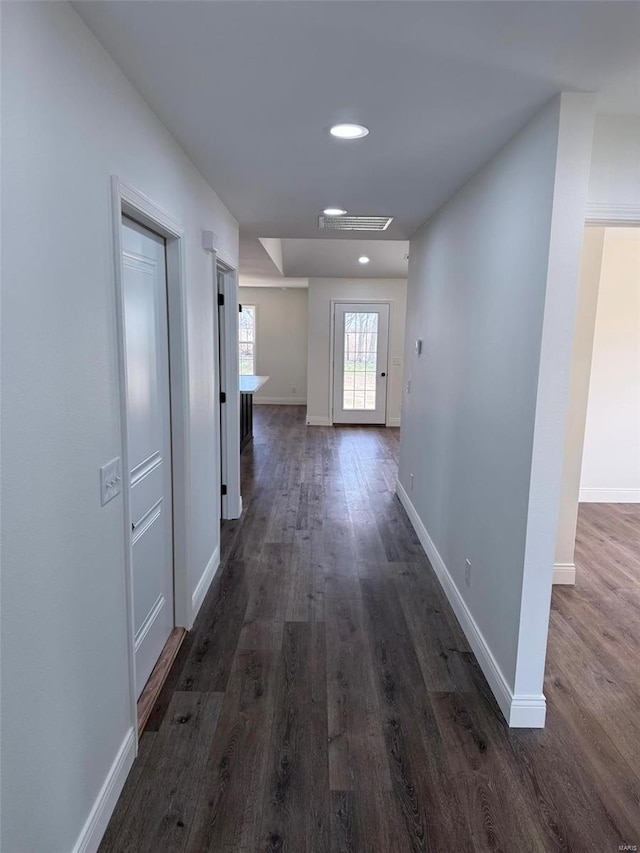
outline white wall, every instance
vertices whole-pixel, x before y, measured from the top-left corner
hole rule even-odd
[[[589,215],[597,219],[599,214],[605,213],[606,220],[633,218],[636,222],[640,221],[640,116],[608,116],[596,116],[588,198],[589,204]],[[616,212],[615,218],[611,216],[612,210]]]
[[[110,176],[113,172],[148,196],[185,228],[191,468],[189,551],[189,580],[193,590],[218,545],[218,463],[212,258],[201,250],[201,228],[217,232],[225,260],[237,266],[237,225],[226,209],[69,5],[56,3],[3,3],[2,53],[3,113],[2,186],[3,197],[2,502],[2,850],[11,853],[67,853],[74,848],[112,764],[132,725],[127,657],[124,551],[125,531],[121,498],[100,508],[98,466],[121,453],[111,217]]]
[[[640,502],[640,228],[606,228],[597,305],[587,412],[580,493],[581,501]]]
[[[391,305],[390,314],[388,388],[386,423],[391,426],[399,426],[402,393],[403,371],[402,364],[394,365],[393,358],[398,356],[402,362],[405,343],[405,321],[407,284],[405,279],[351,279],[309,278],[309,322],[307,400],[307,423],[314,425],[330,425],[332,408],[330,394],[331,373],[333,361],[331,349],[331,300],[346,300],[359,301],[376,300],[389,301]]]
[[[570,367],[571,344],[586,199],[594,107],[592,96],[565,95],[552,101],[483,168],[411,241],[408,291],[405,380],[411,380],[411,393],[403,398],[399,490],[502,709],[512,725],[542,725],[545,717],[542,687]],[[425,340],[421,358],[412,353],[411,341]],[[465,584],[465,561],[471,560],[471,584]]]
[[[253,398],[256,403],[306,404],[307,391],[307,339],[308,305],[307,290],[302,288],[288,289],[260,287],[240,287],[240,303],[256,305],[257,375],[268,375],[270,379]]]

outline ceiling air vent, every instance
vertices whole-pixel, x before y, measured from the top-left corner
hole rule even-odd
[[[345,231],[385,231],[393,221],[393,217],[381,216],[327,216],[319,215],[319,228],[322,230]]]

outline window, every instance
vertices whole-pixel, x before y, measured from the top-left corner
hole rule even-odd
[[[253,305],[242,305],[242,309],[239,315],[239,371],[240,375],[254,375],[256,371],[255,346],[256,342],[255,328],[256,314],[256,307]]]
[[[377,354],[378,340],[378,312],[344,312],[344,362],[343,385],[343,409],[348,410],[361,410],[376,411]]]

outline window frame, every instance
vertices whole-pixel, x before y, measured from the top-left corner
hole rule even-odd
[[[249,374],[243,373],[241,369],[241,364],[240,347],[242,342],[240,339],[240,322],[239,320],[238,333],[238,366],[239,376],[256,375],[258,358],[257,345],[258,311],[258,307],[256,303],[248,302],[239,302],[243,311],[246,308],[252,308],[254,313],[253,330],[253,365],[252,363],[253,372]],[[246,341],[243,343],[250,343],[250,341]]]

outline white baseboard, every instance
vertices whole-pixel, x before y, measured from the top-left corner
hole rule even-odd
[[[191,619],[193,623],[219,567],[220,563],[220,551],[218,546],[211,557],[193,593],[192,598]]]
[[[132,726],[127,733],[121,745],[77,841],[73,849],[73,853],[96,853],[122,790],[136,755],[136,734]]]
[[[391,417],[387,419],[386,424],[387,427],[400,427],[401,425],[401,418],[399,417]]]
[[[562,585],[575,585],[576,572],[575,563],[554,563],[553,578],[553,584]]]
[[[323,417],[311,416],[307,415],[307,426],[333,426],[331,418],[327,417]]]
[[[533,696],[515,695],[509,685],[471,613],[403,486],[397,481],[396,492],[408,515],[410,520],[442,586],[501,710],[510,727],[519,728],[543,728],[546,714],[546,700],[543,694]]]
[[[254,395],[254,404],[259,405],[305,405],[306,407],[307,402],[306,398],[296,396],[294,397],[259,397]]]
[[[579,492],[579,502],[586,502],[609,503],[640,503],[640,489],[632,488],[609,489],[591,488],[581,488]]]

